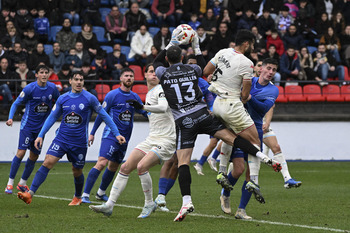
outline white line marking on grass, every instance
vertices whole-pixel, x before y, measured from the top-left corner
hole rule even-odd
[[[302,228],[310,229],[327,231],[336,232],[350,232],[350,230],[346,230],[331,228],[314,226],[295,224],[279,222],[275,222],[263,220],[258,220],[252,219],[254,220],[240,220],[238,221],[243,221],[259,223],[266,224],[275,225],[286,226]],[[234,219],[234,217],[230,217],[219,215],[210,215],[195,213],[190,213],[189,215],[193,216],[209,218],[224,219],[230,219],[230,220]],[[35,197],[39,197],[49,199],[58,200],[71,201],[71,199],[67,198],[63,198],[47,196],[39,195],[35,195]],[[114,204],[119,207],[120,207],[136,209],[142,209],[143,207],[119,204]],[[94,204],[101,204],[101,202],[91,201]],[[166,213],[172,213],[176,214],[179,212],[171,211],[170,211]]]

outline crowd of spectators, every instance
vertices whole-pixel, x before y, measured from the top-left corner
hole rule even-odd
[[[276,58],[281,64],[275,79],[275,85],[285,85],[287,80],[298,84],[302,80],[314,81],[322,85],[327,84],[328,79],[336,77],[341,85],[350,62],[350,0],[234,0],[38,0],[34,1],[20,0],[2,0],[0,19],[0,89],[3,103],[10,103],[28,82],[25,80],[33,80],[35,67],[39,64],[47,64],[51,69],[50,78],[61,92],[69,91],[68,78],[74,71],[81,70],[86,74],[89,80],[101,80],[99,81],[86,83],[86,89],[96,95],[95,84],[109,79],[118,82],[121,69],[130,65],[138,65],[142,67],[153,60],[158,53],[169,43],[172,30],[181,23],[188,23],[198,32],[202,53],[208,62],[220,49],[234,46],[235,33],[240,29],[250,29],[256,37],[255,49],[249,57],[254,61],[268,57]],[[96,27],[103,27],[105,32],[102,42],[93,30]],[[63,26],[52,39],[51,28],[58,25]],[[182,50],[185,57],[194,53],[191,47],[187,47]],[[109,13],[101,17],[101,8],[109,8]],[[52,45],[52,52],[46,54],[45,45]],[[126,55],[122,53],[122,46],[131,48]],[[72,30],[72,26],[82,28],[78,33]],[[159,28],[157,33],[151,32],[150,28]],[[111,50],[107,52],[102,46],[110,46]]]

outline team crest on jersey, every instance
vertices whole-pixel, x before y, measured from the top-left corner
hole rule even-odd
[[[183,126],[186,128],[192,128],[194,125],[194,123],[192,119],[188,117],[186,117],[182,122]]]
[[[49,105],[44,102],[40,103],[42,104],[37,105],[34,109],[35,112],[38,113],[45,113],[49,111]]]
[[[84,159],[84,155],[83,154],[79,154],[78,157],[79,160],[83,160]]]
[[[102,106],[104,109],[107,105],[106,101],[104,101],[102,105]]]
[[[80,115],[74,112],[70,112],[72,113],[67,114],[64,119],[64,121],[66,124],[73,125],[78,125],[82,123],[83,119]]]
[[[128,110],[125,111],[119,114],[119,120],[121,121],[125,121],[130,122],[132,118],[132,115],[130,111]]]
[[[41,97],[42,101],[46,101],[46,96],[43,96]]]
[[[19,96],[21,98],[23,98],[25,95],[26,94],[22,91]]]
[[[52,95],[51,94],[48,96],[49,100],[53,99],[52,98]]]
[[[165,93],[164,92],[160,92],[162,93],[159,93],[159,98],[164,98],[165,97]]]
[[[79,103],[79,106],[80,110],[83,110],[85,106],[84,105],[82,102],[80,105]]]
[[[76,107],[73,103],[73,105],[71,105],[71,109],[74,110],[76,109]]]

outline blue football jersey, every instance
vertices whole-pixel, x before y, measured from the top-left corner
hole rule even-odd
[[[43,125],[46,119],[49,115],[53,105],[53,102],[57,100],[59,96],[59,93],[54,83],[48,82],[46,83],[45,87],[39,86],[37,82],[32,82],[25,87],[11,107],[9,119],[12,119],[16,111],[17,107],[21,104],[25,104],[25,111],[21,121],[21,125],[20,129],[28,130],[34,132],[39,132]]]
[[[134,115],[135,111],[147,117],[147,112],[143,110],[136,110],[125,101],[132,99],[136,100],[142,104],[140,97],[135,93],[131,91],[127,93],[119,88],[109,92],[106,96],[102,106],[112,119],[117,126],[121,135],[125,137],[126,141],[128,142],[131,136],[132,131],[133,127],[133,123]],[[110,128],[107,124],[104,130],[102,138],[106,138],[115,139],[112,133]],[[90,134],[94,135],[98,127],[100,126],[102,120],[99,115],[95,121],[94,126]]]
[[[246,106],[247,110],[255,124],[257,128],[262,127],[263,121],[263,119],[265,115],[274,104],[277,97],[278,97],[279,91],[277,87],[270,82],[267,86],[263,86],[258,83],[258,78],[253,76],[252,81],[252,85],[250,93],[251,94],[251,98],[246,104]]]

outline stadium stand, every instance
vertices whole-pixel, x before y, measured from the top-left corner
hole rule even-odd
[[[283,103],[284,103],[288,102],[288,98],[285,96],[284,92],[284,88],[281,86],[277,86],[279,90],[279,94],[277,100],[276,98],[276,102]]]
[[[61,30],[62,28],[62,26],[51,26],[50,30],[49,41],[54,42],[56,41],[56,36],[57,32]]]
[[[312,84],[308,84],[303,87],[303,93],[306,98],[308,102],[321,102],[326,100],[325,96],[322,96],[321,87],[318,85]]]
[[[108,42],[108,41],[105,37],[105,28],[98,26],[93,26],[93,27],[92,31],[96,34],[98,42],[103,42],[101,43]]]
[[[137,81],[144,81],[144,77],[143,75],[142,68],[140,66],[136,65],[129,65],[129,69],[130,67],[134,72],[134,80]]]
[[[302,102],[306,101],[306,99],[303,94],[302,88],[301,86],[293,85],[288,85],[290,86],[286,86],[284,90],[285,91],[285,95],[288,99],[289,102]]]
[[[145,103],[146,93],[147,95],[148,90],[147,86],[143,84],[136,84],[132,87],[132,91],[138,94],[140,97],[143,103]]]
[[[110,46],[104,45],[99,46],[101,47],[101,49],[105,50],[107,54],[111,52],[113,52],[113,48]]]
[[[324,97],[325,97],[327,102],[342,102],[344,101],[344,97],[340,95],[340,87],[336,85],[330,84],[331,85],[324,86],[322,89],[322,93]]]
[[[98,100],[101,102],[103,101],[106,95],[110,90],[110,86],[106,84],[96,84],[95,90],[96,90],[98,96]]]
[[[345,102],[346,101],[350,101],[350,85],[343,85],[343,87],[342,85],[340,89],[341,93],[341,96],[344,97]]]

